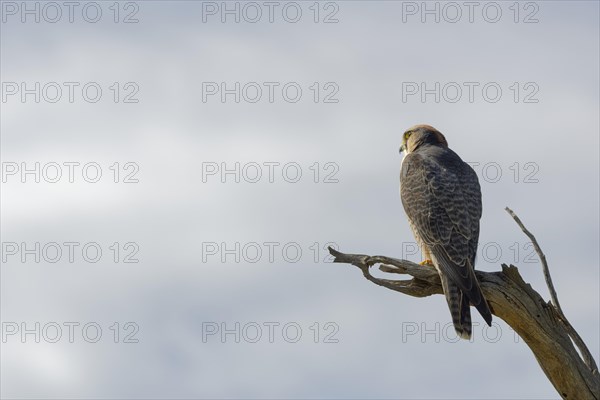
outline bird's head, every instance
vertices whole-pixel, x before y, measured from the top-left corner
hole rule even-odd
[[[403,133],[402,140],[402,144],[400,148],[400,153],[404,152],[407,155],[414,151],[422,145],[426,144],[437,145],[445,147],[449,146],[443,134],[431,126],[429,125],[415,125]]]

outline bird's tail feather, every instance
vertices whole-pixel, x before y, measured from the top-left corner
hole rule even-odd
[[[467,296],[461,291],[459,287],[447,279],[442,278],[442,283],[444,292],[451,314],[454,327],[459,337],[470,340],[472,331],[472,327],[470,309],[470,302]]]
[[[488,326],[492,326],[492,314],[486,299],[483,295],[479,286],[479,284],[475,279],[475,286],[478,293],[478,296],[480,300],[478,304],[474,304],[474,305],[486,322]]]
[[[463,335],[460,336],[464,339],[470,339],[472,332],[472,326],[470,308],[470,302],[467,296],[462,292],[460,294],[460,305],[461,309],[460,316],[460,325],[463,330]]]

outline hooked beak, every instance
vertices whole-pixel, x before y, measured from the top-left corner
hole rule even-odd
[[[405,150],[405,149],[404,145],[401,145],[399,151],[400,154],[404,152]]]

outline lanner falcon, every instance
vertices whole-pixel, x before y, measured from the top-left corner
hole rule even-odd
[[[400,192],[402,203],[414,235],[421,248],[424,260],[421,264],[433,264],[438,271],[456,332],[462,339],[470,339],[472,330],[470,304],[475,306],[486,322],[491,326],[492,316],[474,272],[474,268],[479,236],[479,223],[482,213],[481,191],[477,176],[473,169],[449,148],[445,137],[436,129],[428,125],[417,125],[407,130],[403,135],[400,151],[405,153],[400,174]]]

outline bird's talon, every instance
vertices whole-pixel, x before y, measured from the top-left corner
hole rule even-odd
[[[433,264],[432,260],[428,259],[425,260],[419,263],[419,265],[423,266],[425,265],[429,265],[433,266]]]

